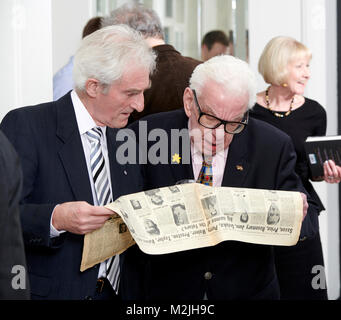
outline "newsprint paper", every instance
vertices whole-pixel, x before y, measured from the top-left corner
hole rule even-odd
[[[116,254],[120,254],[136,242],[140,249],[147,254],[163,254],[215,245],[225,240],[234,240],[258,244],[280,245],[289,246],[296,244],[299,237],[303,215],[303,201],[299,192],[223,187],[211,187],[196,183],[188,183],[155,189],[123,196],[105,206],[116,213],[101,228],[85,236],[81,269],[83,271],[103,261]]]

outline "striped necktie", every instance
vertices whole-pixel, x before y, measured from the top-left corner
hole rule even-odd
[[[202,167],[198,176],[197,183],[200,183],[208,186],[212,186],[213,184],[212,165],[212,161],[209,161],[203,157]]]
[[[97,201],[99,206],[103,206],[111,202],[112,202],[112,198],[108,176],[107,171],[105,165],[105,160],[102,152],[101,145],[101,140],[102,132],[100,127],[96,127],[86,132],[86,134],[91,146],[90,153],[90,163],[95,190]],[[120,277],[119,260],[119,256],[109,258],[106,262],[107,272],[107,278],[111,284],[116,293],[118,293],[118,289]]]

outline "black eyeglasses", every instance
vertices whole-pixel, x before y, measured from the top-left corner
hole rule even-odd
[[[192,89],[194,96],[195,103],[199,111],[199,114],[198,123],[204,127],[210,129],[215,129],[222,125],[223,123],[225,132],[231,134],[237,134],[242,132],[245,127],[248,123],[249,116],[249,112],[248,111],[245,113],[243,118],[241,122],[235,121],[226,121],[218,118],[212,115],[202,112],[199,105],[195,90]]]

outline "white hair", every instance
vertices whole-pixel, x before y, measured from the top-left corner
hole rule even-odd
[[[312,53],[305,45],[293,38],[284,36],[279,36],[270,40],[264,49],[261,56],[259,60],[258,67],[259,72],[263,77],[266,83],[280,86],[288,81],[289,74],[288,65],[293,61],[297,59],[304,58],[310,60],[312,57]]]
[[[256,101],[257,88],[256,85],[256,79],[255,75],[246,62],[229,55],[219,55],[221,56],[216,56],[197,66],[194,70],[190,80],[190,88],[194,89],[198,95],[200,95],[203,87],[207,81],[212,81],[223,86],[226,91],[237,97],[244,95],[248,95],[248,107],[249,109],[253,107]]]
[[[121,24],[125,24],[138,31],[146,38],[150,37],[164,39],[164,35],[161,22],[159,17],[157,13],[152,9],[146,8],[143,4],[139,3],[127,3],[116,9],[111,12],[109,17],[105,17],[102,21],[102,27],[113,25]]]
[[[76,89],[84,91],[86,82],[90,78],[94,78],[98,80],[103,87],[105,89],[115,81],[121,79],[125,71],[131,66],[136,67],[140,66],[149,70],[150,74],[155,70],[155,60],[156,56],[146,43],[141,34],[125,25],[117,25],[103,28],[89,35],[83,39],[80,47],[76,53],[74,59],[73,78]]]

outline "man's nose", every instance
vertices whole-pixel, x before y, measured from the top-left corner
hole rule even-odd
[[[224,129],[224,125],[223,124],[217,128],[212,130],[212,135],[215,141],[224,140],[225,135],[227,134]]]
[[[131,105],[132,108],[138,112],[142,112],[144,108],[144,97],[143,93],[139,93],[141,94],[138,94],[134,100]]]

